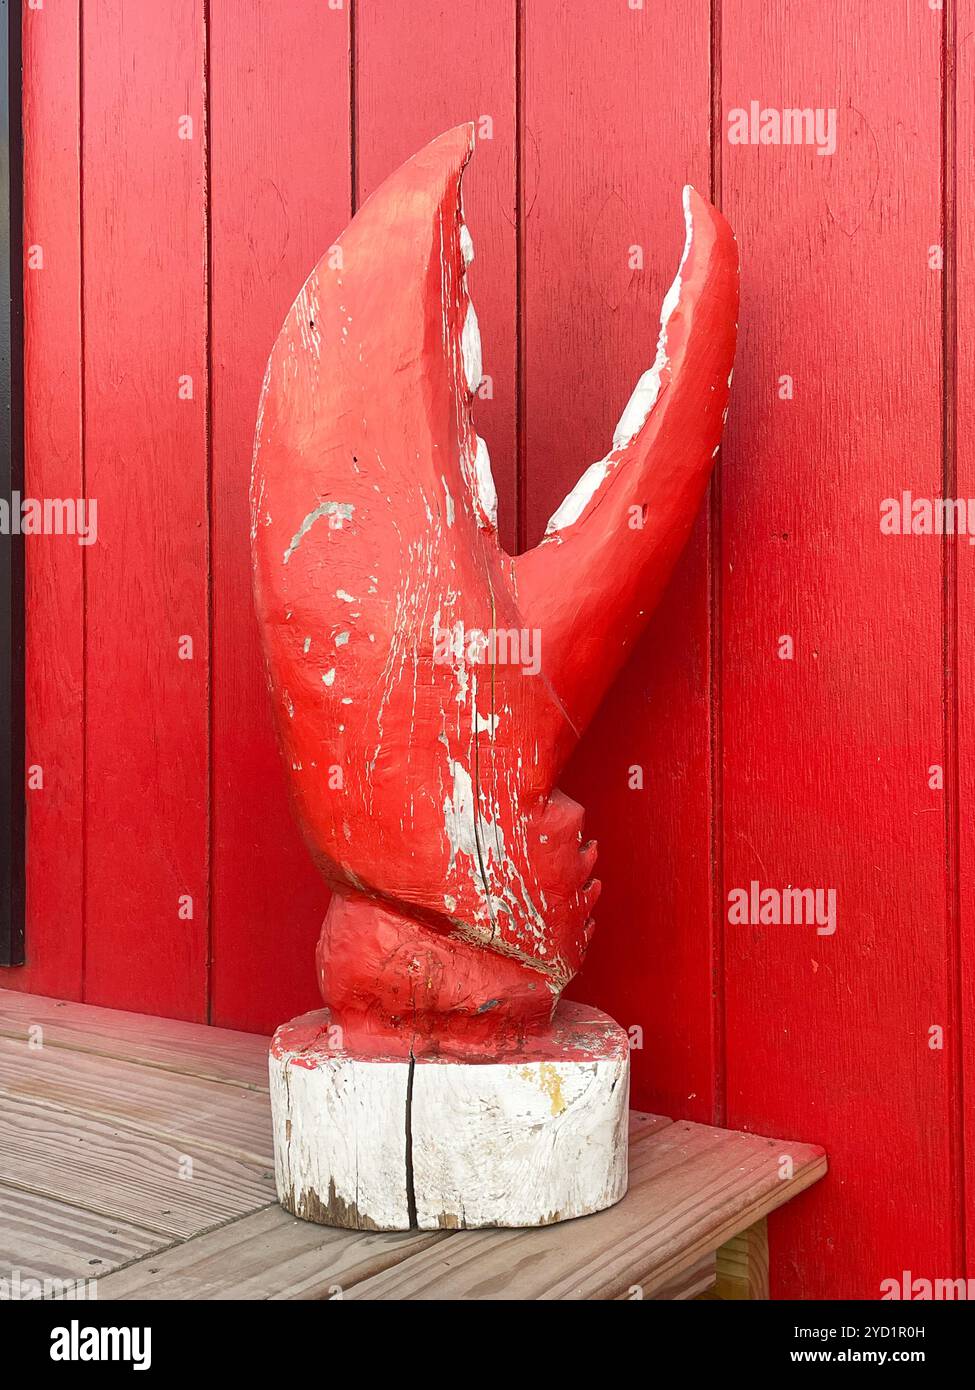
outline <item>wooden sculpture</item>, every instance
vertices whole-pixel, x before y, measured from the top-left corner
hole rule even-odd
[[[372,1228],[537,1224],[597,1210],[625,1192],[628,1037],[610,1018],[559,997],[581,964],[594,923],[596,843],[583,843],[583,809],[556,788],[560,770],[650,616],[692,526],[722,434],[735,348],[738,283],[737,245],[724,218],[690,188],[685,190],[686,244],[677,277],[663,305],[655,363],[639,380],[604,459],[591,465],[552,518],[538,548],[514,558],[500,549],[488,449],[473,429],[472,404],[482,373],[478,325],[465,280],[473,249],[461,208],[461,176],[474,147],[471,126],[448,131],[396,171],[364,205],[304,284],[277,339],[267,367],[257,427],[251,501],[255,593],[274,711],[298,820],[332,894],[317,953],[324,1009],[279,1028],[270,1054],[279,1194],[287,1208],[316,1221]]]

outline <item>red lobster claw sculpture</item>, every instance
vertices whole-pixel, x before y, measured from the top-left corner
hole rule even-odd
[[[299,823],[333,895],[317,951],[322,996],[346,1051],[362,1058],[515,1058],[548,1032],[560,993],[580,966],[593,927],[596,845],[582,842],[583,809],[557,789],[559,772],[653,611],[694,521],[723,432],[735,346],[738,291],[738,250],[726,220],[690,188],[685,190],[686,243],[678,274],[663,306],[655,361],[638,382],[604,458],[589,467],[550,521],[541,545],[510,558],[497,541],[495,495],[486,445],[475,432],[471,406],[483,372],[477,321],[465,279],[473,248],[462,212],[461,181],[474,146],[471,126],[440,136],[386,180],[311,274],[285,321],[268,363],[258,421],[251,494],[255,592],[275,716]]]

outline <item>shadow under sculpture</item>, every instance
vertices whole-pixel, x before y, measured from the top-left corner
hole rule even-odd
[[[279,1200],[292,1212],[317,1222],[370,1229],[538,1225],[585,1214],[617,1202],[626,1190],[629,1039],[603,1012],[559,998],[581,963],[594,925],[596,843],[582,841],[583,809],[556,787],[560,771],[652,613],[694,522],[722,434],[734,359],[738,294],[738,249],[726,220],[691,188],[684,189],[686,242],[678,274],[663,304],[655,362],[638,381],[605,457],[589,467],[558,509],[537,548],[513,558],[499,546],[491,462],[471,419],[482,376],[480,338],[465,274],[474,252],[460,202],[463,171],[474,149],[468,125],[446,132],[386,179],[311,273],[286,319],[267,365],[257,425],[251,494],[254,589],[273,708],[296,816],[332,895],[316,955],[324,1008],[280,1027],[272,1043],[270,1063]]]

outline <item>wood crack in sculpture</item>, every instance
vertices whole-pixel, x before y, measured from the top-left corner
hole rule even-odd
[[[482,372],[478,327],[465,276],[474,250],[462,215],[461,177],[474,145],[469,125],[443,134],[393,174],[368,201],[308,278],[287,318],[268,361],[257,426],[251,494],[255,594],[277,727],[297,816],[332,895],[317,952],[324,1009],[279,1028],[270,1054],[278,1187],[284,1206],[313,1221],[372,1228],[540,1224],[611,1205],[625,1192],[628,1037],[610,1018],[559,997],[581,963],[593,928],[595,844],[582,842],[583,809],[556,788],[559,772],[655,607],[696,515],[721,436],[733,368],[738,292],[737,246],[724,218],[690,188],[685,190],[686,248],[662,312],[655,362],[639,380],[604,459],[590,466],[550,521],[542,544],[515,558],[500,549],[488,449],[475,432],[471,409]]]

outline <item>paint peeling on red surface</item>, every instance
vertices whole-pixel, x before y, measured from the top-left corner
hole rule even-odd
[[[678,275],[664,303],[656,360],[638,384],[605,458],[588,470],[553,518],[539,547],[513,561],[497,542],[495,493],[485,446],[473,430],[472,401],[482,376],[480,337],[465,275],[474,251],[463,217],[460,182],[473,149],[473,127],[461,125],[431,143],[381,185],[314,270],[295,301],[268,362],[258,419],[251,497],[255,591],[275,716],[296,810],[317,863],[335,892],[317,952],[322,995],[359,1046],[500,1050],[545,1027],[561,991],[579,968],[593,927],[595,842],[583,843],[583,810],[555,786],[563,765],[654,608],[693,523],[721,436],[728,400],[737,325],[737,248],[725,219],[691,189],[685,190],[686,244]]]

